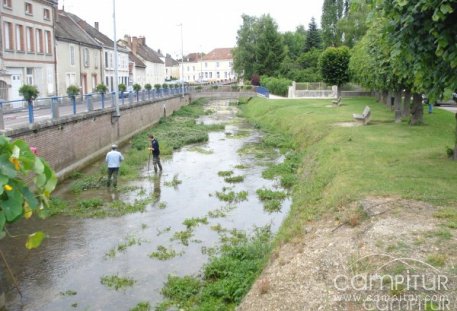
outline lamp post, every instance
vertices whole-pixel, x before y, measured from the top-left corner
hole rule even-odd
[[[115,0],[113,0],[113,27],[114,57],[114,91],[115,95],[113,101],[114,99],[115,112],[115,116],[119,117],[120,115],[119,107],[118,102],[118,86],[119,88],[118,81],[118,57],[117,46],[116,29],[116,25],[115,4]]]
[[[181,79],[182,96],[184,96],[184,73],[183,56],[183,24],[181,23],[182,24],[177,25],[181,27],[181,72],[182,76]]]

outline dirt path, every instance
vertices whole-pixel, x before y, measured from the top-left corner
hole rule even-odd
[[[444,220],[434,217],[437,209],[425,203],[389,198],[368,198],[351,206],[345,225],[341,225],[333,219],[321,220],[308,225],[302,238],[283,246],[274,253],[270,262],[239,307],[237,311],[284,310],[306,310],[457,310],[456,278],[457,270],[457,243],[455,229],[451,229],[443,225]],[[434,302],[426,300],[435,298]]]

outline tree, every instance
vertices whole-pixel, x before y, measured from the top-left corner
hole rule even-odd
[[[349,81],[349,65],[350,55],[348,47],[343,46],[338,48],[332,47],[327,48],[321,55],[320,60],[320,69],[323,80],[325,83],[338,86],[338,96],[339,98],[341,93],[340,86]]]
[[[285,52],[282,35],[278,32],[278,27],[275,21],[271,17],[270,15],[263,15],[259,20],[257,29],[258,33],[255,48],[255,53],[256,61],[254,67],[256,73],[263,75],[273,76],[278,74],[280,67],[285,55]]]
[[[342,34],[342,43],[347,46],[351,48],[355,45],[354,44],[360,40],[366,32],[368,27],[367,22],[367,17],[370,12],[370,8],[366,1],[367,0],[351,0],[349,4],[347,0],[345,4],[346,15],[337,22],[337,26],[338,32]]]
[[[324,0],[322,11],[321,24],[323,44],[324,47],[337,46],[341,45],[341,34],[337,28],[338,20],[342,18],[344,6],[343,0]]]
[[[255,73],[254,69],[254,65],[256,60],[255,49],[255,45],[257,36],[255,27],[256,27],[257,18],[243,14],[242,17],[243,23],[237,33],[237,47],[233,50],[234,68],[238,75],[248,79]]]
[[[318,28],[314,17],[312,17],[310,22],[308,26],[308,30],[306,39],[304,47],[304,51],[307,52],[311,50],[312,49],[320,49],[322,43],[321,34]]]
[[[283,36],[283,41],[285,45],[287,48],[287,56],[293,61],[297,59],[302,52],[305,44],[306,36],[306,32],[303,26],[298,26],[295,32],[286,32]]]
[[[17,140],[13,141],[5,136],[0,136],[0,239],[4,237],[6,233],[5,229],[6,225],[16,221],[21,218],[29,219],[33,215],[45,216],[46,209],[49,205],[50,194],[54,189],[57,183],[57,179],[54,172],[46,162],[34,154],[27,143],[21,140]],[[46,235],[42,232],[36,232],[28,236],[26,247],[30,249],[38,247]],[[29,188],[28,180],[32,181]]]

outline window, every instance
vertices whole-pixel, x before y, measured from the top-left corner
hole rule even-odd
[[[5,22],[4,24],[5,38],[5,49],[8,50],[13,50],[14,46],[13,33],[13,27],[12,23],[9,22]]]
[[[105,52],[105,68],[108,68],[109,66],[108,52],[106,50]]]
[[[34,84],[33,79],[33,68],[26,68],[26,83],[30,85],[33,85]]]
[[[44,52],[43,39],[43,31],[40,29],[36,29],[36,45],[37,51],[38,53],[42,53]]]
[[[29,15],[33,15],[32,3],[31,5],[31,3],[27,3],[26,1],[25,6],[25,14]]]
[[[96,53],[94,55],[94,67],[97,69],[99,65],[99,55],[100,54]]]
[[[208,65],[205,61],[205,68],[209,67],[208,66]]]
[[[6,8],[11,9],[12,7],[12,0],[3,0],[3,7]]]
[[[16,50],[21,52],[25,51],[24,42],[24,27],[21,25],[16,25]]]
[[[219,67],[219,62],[216,62],[216,67]]]
[[[216,75],[217,79],[221,78],[220,77],[220,72],[217,72]]]
[[[46,54],[52,54],[52,43],[51,32],[49,31],[45,31],[45,44],[46,42],[45,50]]]
[[[26,30],[26,40],[27,52],[33,52],[35,51],[34,42],[33,28],[31,27],[27,27]]]
[[[48,20],[49,22],[50,18],[50,10],[45,8],[43,12],[43,16],[44,20]]]
[[[84,48],[83,51],[83,63],[85,67],[89,67],[90,65],[90,57],[89,50],[88,48]]]
[[[70,45],[70,65],[74,66],[75,64],[75,47],[72,45]]]
[[[65,79],[66,81],[66,87],[70,86],[71,85],[75,85],[76,79],[76,74],[74,73],[66,73]]]

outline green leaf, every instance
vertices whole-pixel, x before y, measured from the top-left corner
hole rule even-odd
[[[34,233],[29,235],[25,246],[26,246],[27,249],[33,249],[39,247],[46,236],[44,232],[40,231]]]
[[[8,160],[8,163],[0,163],[2,164],[0,168],[0,174],[4,175],[10,178],[14,178],[17,176],[17,172]]]
[[[44,171],[44,165],[41,159],[37,157],[35,159],[34,168],[35,169],[33,169],[36,174],[42,174]]]
[[[48,178],[48,180],[44,188],[45,192],[51,193],[55,188],[57,184],[58,181],[56,175],[54,174],[52,174],[52,176]]]
[[[22,207],[23,199],[21,195],[18,191],[13,189],[12,191],[7,191],[8,198],[7,200],[3,200],[2,204],[2,208],[7,221],[9,222],[13,221],[21,215],[22,215]]]
[[[440,8],[440,11],[444,14],[452,13],[453,11],[452,7],[450,6],[452,5],[450,5],[446,3],[447,4],[442,4]]]
[[[38,201],[35,196],[35,194],[31,192],[28,188],[24,187],[21,189],[22,195],[23,193],[24,198],[28,203],[31,209],[33,209],[37,208],[39,202]]]

